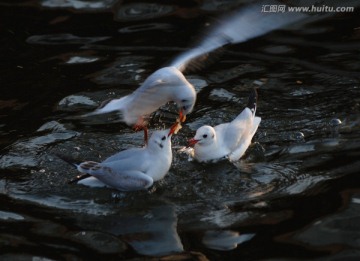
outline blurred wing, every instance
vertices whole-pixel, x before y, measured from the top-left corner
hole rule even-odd
[[[200,63],[207,58],[207,54],[227,44],[232,44],[244,42],[248,40],[265,34],[273,30],[279,29],[293,23],[308,17],[308,15],[298,12],[286,12],[271,12],[264,8],[266,7],[275,5],[280,6],[285,6],[281,3],[276,1],[263,1],[248,6],[240,10],[236,11],[228,17],[221,19],[220,24],[209,33],[198,46],[182,54],[170,64],[183,72],[192,62]]]

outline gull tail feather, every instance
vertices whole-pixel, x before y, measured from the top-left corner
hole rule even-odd
[[[76,168],[78,168],[80,164],[74,159],[70,157],[63,155],[57,154],[53,154],[56,156],[60,159],[72,166]],[[92,176],[90,174],[84,173],[86,174],[79,175],[72,179],[67,182],[68,184],[72,184],[76,183],[81,180],[85,179]]]
[[[258,96],[257,91],[254,87],[252,91],[250,94],[248,99],[248,103],[246,107],[250,109],[252,111],[253,115],[255,115],[257,104]]]
[[[128,96],[125,96],[119,99],[108,99],[102,102],[99,107],[95,110],[91,112],[87,113],[81,116],[84,117],[99,116],[103,118],[104,116],[112,119],[110,120],[113,121],[124,121],[123,105],[127,103],[125,102],[129,99]]]

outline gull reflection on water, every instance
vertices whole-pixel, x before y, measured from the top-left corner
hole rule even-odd
[[[154,205],[150,208],[139,212],[137,211],[132,214],[120,217],[116,216],[106,224],[111,224],[105,229],[112,234],[118,235],[132,246],[137,253],[149,256],[160,256],[183,252],[184,249],[177,231],[177,226],[178,218],[173,205],[165,203],[155,206]]]

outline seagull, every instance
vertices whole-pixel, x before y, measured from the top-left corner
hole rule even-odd
[[[220,19],[216,25],[210,27],[210,29],[196,46],[182,53],[165,67],[158,70],[151,74],[133,93],[118,99],[114,99],[103,103],[99,108],[92,112],[84,115],[87,116],[112,112],[117,112],[120,121],[125,122],[128,126],[133,126],[135,130],[144,130],[144,134],[145,144],[147,141],[147,123],[146,118],[160,107],[169,102],[175,102],[179,112],[179,117],[176,121],[184,122],[187,114],[191,113],[194,107],[196,100],[196,92],[192,84],[183,75],[184,71],[188,69],[197,69],[202,67],[209,53],[226,45],[244,42],[248,40],[265,34],[273,30],[279,29],[291,24],[305,19],[308,15],[302,13],[280,12],[262,12],[264,5],[275,4],[286,6],[276,1],[264,1],[259,3],[246,6]],[[177,127],[180,124],[175,123]]]
[[[166,130],[159,130],[154,132],[150,138],[147,145],[141,148],[131,148],[117,153],[104,160],[103,162],[86,161],[79,164],[75,164],[67,159],[58,155],[62,159],[70,163],[76,167],[79,172],[84,174],[68,183],[77,183],[90,186],[105,186],[114,188],[121,191],[128,191],[145,190],[151,187],[155,181],[162,180],[169,170],[172,162],[171,138],[175,129],[171,128]]]
[[[146,118],[160,107],[170,101],[174,101],[176,103],[179,110],[179,118],[182,123],[186,120],[186,115],[192,111],[194,107],[196,99],[196,93],[193,85],[188,82],[183,74],[176,67],[165,67],[156,71],[147,78],[141,86],[132,93],[119,99],[113,99],[103,103],[96,111],[83,115],[88,116],[113,112],[116,111],[121,121],[134,128],[136,130],[144,130],[145,142],[147,142],[147,127]]]
[[[261,121],[261,118],[255,116],[257,99],[257,94],[256,89],[254,89],[249,96],[249,100],[246,108],[230,123],[225,123],[212,127],[208,125],[205,125],[197,129],[195,136],[189,140],[190,145],[194,145],[194,148],[191,154],[197,161],[202,162],[216,161],[225,157],[229,159],[232,162],[238,161],[243,155],[251,143],[252,138],[256,132]]]

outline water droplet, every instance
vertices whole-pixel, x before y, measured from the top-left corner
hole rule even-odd
[[[341,120],[339,119],[333,118],[335,119],[331,119],[329,123],[330,126],[334,127],[338,126],[342,124]]]
[[[295,141],[301,143],[299,142],[303,142],[305,141],[305,137],[303,133],[301,132],[296,132],[295,134],[294,132],[294,137]]]
[[[329,123],[331,133],[331,137],[334,138],[338,137],[339,135],[339,130],[340,126],[342,123],[340,119],[334,118],[335,119],[331,119]]]

